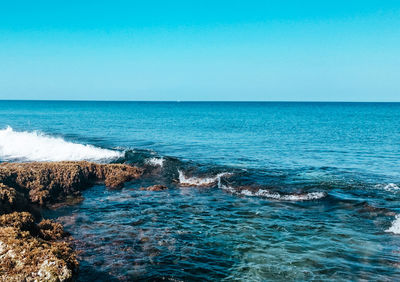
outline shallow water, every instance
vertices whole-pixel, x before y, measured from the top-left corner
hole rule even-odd
[[[0,101],[0,161],[32,161],[68,159],[84,159],[105,162],[127,162],[144,167],[147,174],[139,181],[129,183],[122,191],[111,191],[102,186],[92,187],[84,192],[85,200],[78,205],[43,211],[45,216],[62,222],[75,239],[76,249],[82,250],[80,280],[96,279],[101,280],[163,279],[172,280],[279,280],[330,279],[345,280],[364,279],[395,280],[400,278],[400,222],[395,216],[400,213],[400,103],[203,103],[51,102],[30,102]],[[158,192],[142,191],[138,187],[164,183],[168,190]]]
[[[387,280],[400,278],[399,251],[400,239],[383,231],[389,227],[387,211],[370,211],[365,202],[342,201],[332,196],[317,201],[289,202],[272,201],[257,197],[240,197],[226,193],[218,188],[193,189],[172,187],[168,190],[159,192],[141,191],[136,188],[141,184],[127,186],[121,191],[110,191],[101,186],[94,187],[84,193],[86,200],[79,205],[46,212],[45,216],[60,220],[76,239],[76,246],[82,253],[80,281],[94,278],[127,280],[134,279],[221,280],[242,280],[287,279],[295,280],[312,279],[374,279]]]

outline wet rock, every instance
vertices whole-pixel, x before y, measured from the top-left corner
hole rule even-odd
[[[77,204],[81,203],[84,199],[85,198],[80,195],[74,195],[70,196],[67,196],[65,200],[62,202],[51,204],[47,206],[48,208],[53,209],[58,209],[62,207],[71,206],[77,205]]]
[[[80,190],[99,182],[104,182],[107,187],[112,188],[121,188],[128,181],[139,178],[142,173],[141,169],[127,165],[121,164],[97,164],[84,161],[78,162],[48,162],[26,163],[8,163],[0,164],[0,183],[13,189],[0,189],[0,200],[8,203],[5,209],[13,209],[8,206],[13,205],[14,201],[22,200],[21,195],[27,195],[30,202],[42,205],[64,201],[70,195],[79,195]]]
[[[44,239],[47,240],[55,240],[60,239],[66,236],[66,234],[63,227],[60,223],[55,222],[51,220],[42,220],[38,225],[39,232],[39,236]]]
[[[48,220],[43,220],[37,225],[34,217],[30,212],[35,211],[34,205],[46,206],[70,201],[75,198],[80,199],[80,191],[99,182],[104,182],[108,188],[118,188],[123,187],[124,183],[142,176],[142,170],[128,165],[118,164],[97,164],[83,161],[81,162],[70,162],[4,163],[0,164],[0,281],[69,281],[73,279],[78,269],[76,254],[66,241],[67,236],[61,224]]]
[[[21,193],[16,191],[17,190],[1,183],[0,184],[0,214],[7,213],[9,213],[13,211],[21,211],[25,209],[26,209],[28,201],[27,201],[25,197],[26,196]]]
[[[5,214],[0,216],[0,281],[66,281],[72,279],[78,268],[78,264],[75,253],[67,242],[56,241],[66,236],[61,224],[46,219],[38,224],[34,223],[34,217],[29,212],[13,212],[15,213]]]
[[[13,212],[15,213],[5,214],[0,216],[0,227],[13,227],[23,231],[30,231],[30,232],[34,231],[35,227],[34,218],[31,213],[25,212]]]
[[[169,188],[163,185],[152,185],[154,186],[145,187],[141,187],[140,190],[155,191],[162,191],[167,189]]]
[[[67,281],[72,280],[73,276],[76,272],[78,267],[78,263],[75,254],[69,245],[64,242],[53,242],[45,241],[31,235],[30,231],[24,231],[15,227],[0,227],[0,281]]]
[[[373,206],[366,202],[364,202],[357,204],[356,207],[360,213],[364,214],[365,216],[374,217],[379,215],[388,216],[395,216],[396,214],[392,211],[386,208],[378,207]],[[352,204],[352,209],[354,209],[354,207]]]

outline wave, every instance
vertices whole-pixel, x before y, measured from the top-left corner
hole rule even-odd
[[[391,227],[384,231],[387,232],[388,232],[396,234],[400,234],[400,215],[396,215]]]
[[[210,186],[218,182],[219,184],[221,177],[226,176],[232,175],[232,173],[225,172],[217,174],[216,176],[212,177],[186,177],[182,171],[178,169],[179,177],[179,182],[181,186]]]
[[[46,135],[37,131],[27,132],[29,131],[15,131],[10,127],[5,128],[7,129],[0,130],[0,160],[5,161],[77,161],[82,160],[102,162],[108,162],[123,157],[123,152],[100,148],[95,146],[69,142],[59,137],[54,137]]]
[[[387,184],[382,184],[384,185],[380,184],[376,185],[376,187],[384,190],[390,192],[398,192],[400,191],[400,187],[394,183],[391,183]]]
[[[278,193],[269,191],[267,190],[261,189],[256,192],[252,192],[248,190],[242,190],[241,193],[242,195],[251,196],[259,196],[273,199],[277,200],[290,201],[300,201],[315,200],[323,198],[327,195],[323,192],[313,192],[301,194],[294,194],[282,195]]]
[[[154,158],[149,158],[145,160],[145,163],[152,166],[158,166],[163,167],[165,160],[165,159],[161,157],[162,158],[158,158],[152,157]]]
[[[287,201],[300,201],[315,200],[323,198],[327,196],[327,193],[323,192],[314,192],[299,194],[289,194],[283,195],[279,193],[270,191],[265,189],[260,189],[256,191],[251,191],[247,189],[236,189],[232,187],[222,184],[219,180],[218,187],[231,193],[242,195],[254,197],[255,196],[268,198],[276,200]]]

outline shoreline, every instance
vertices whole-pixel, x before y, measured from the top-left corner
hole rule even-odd
[[[69,281],[74,279],[78,273],[79,263],[77,259],[77,254],[69,242],[71,238],[64,230],[62,224],[49,220],[43,219],[38,208],[64,203],[72,198],[75,199],[80,197],[81,191],[98,183],[104,183],[107,188],[114,189],[122,188],[126,182],[138,179],[143,174],[143,170],[133,166],[121,164],[100,164],[83,161],[68,161],[64,162],[0,163],[0,280],[10,280],[14,281],[25,280]]]

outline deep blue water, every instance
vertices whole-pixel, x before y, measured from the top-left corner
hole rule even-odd
[[[43,212],[45,216],[59,220],[74,237],[76,249],[82,250],[80,279],[117,280],[144,279],[195,280],[265,280],[344,279],[393,280],[400,279],[400,219],[396,221],[395,216],[400,213],[400,103],[321,103],[123,102],[66,102],[0,101],[0,161],[17,161],[57,160],[57,155],[63,158],[132,163],[146,168],[146,176],[139,181],[130,183],[121,191],[110,191],[99,185],[84,191],[85,200],[80,204]],[[138,187],[164,183],[170,189],[160,192],[139,191]],[[91,144],[87,148],[78,144]],[[183,187],[190,182],[193,186]]]

